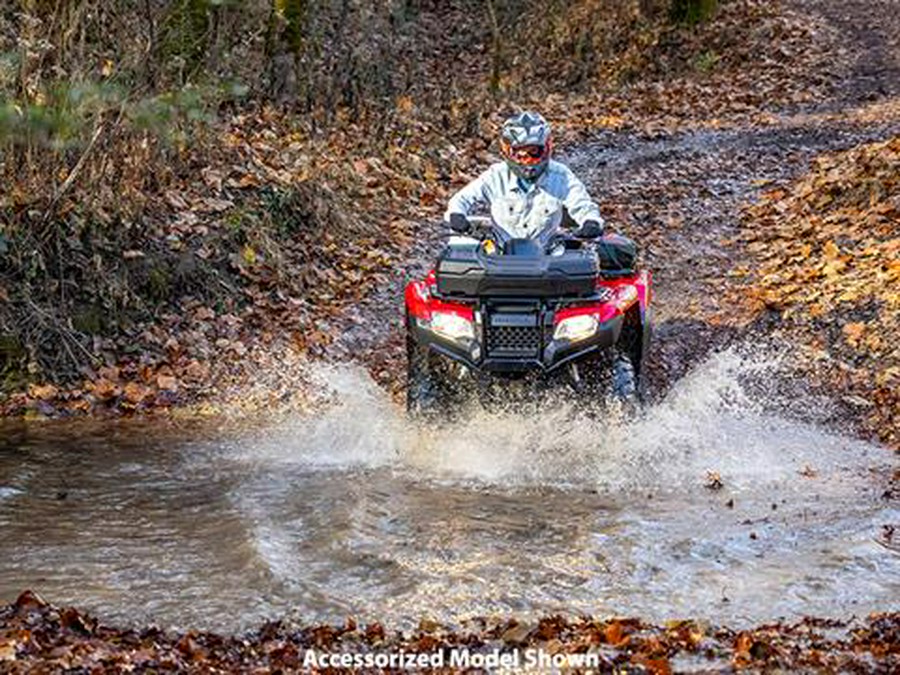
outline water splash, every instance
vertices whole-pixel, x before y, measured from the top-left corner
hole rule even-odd
[[[580,413],[568,402],[549,405],[537,415],[511,411],[489,412],[474,406],[457,420],[443,424],[410,422],[359,366],[327,366],[312,375],[330,405],[313,419],[299,417],[259,438],[243,437],[234,445],[232,458],[254,463],[297,464],[312,470],[386,467],[409,472],[417,479],[467,482],[496,487],[539,485],[591,488],[616,493],[632,491],[668,490],[700,480],[707,471],[714,471],[731,484],[740,486],[791,479],[808,466],[818,471],[870,463],[872,447],[822,430],[816,426],[774,416],[763,403],[770,393],[759,389],[759,380],[776,376],[784,364],[767,351],[732,348],[713,355],[677,384],[662,401],[648,407],[634,420],[615,415],[592,417]],[[756,383],[752,396],[747,390],[747,381]]]
[[[300,465],[311,470],[362,467],[377,467],[393,462],[407,445],[410,431],[403,418],[387,396],[361,368],[349,366],[323,366],[311,373],[310,380],[317,389],[325,409],[312,416],[300,415],[273,428],[255,429],[241,434],[225,446],[227,455],[232,459],[259,465]]]
[[[23,493],[21,489],[9,486],[0,486],[0,501],[13,498]]]
[[[477,410],[443,427],[415,424],[359,368],[340,366],[313,371],[324,401],[318,413],[233,433],[178,438],[125,424],[94,438],[73,427],[69,441],[59,434],[8,455],[4,467],[22,492],[1,496],[0,594],[5,599],[30,586],[57,602],[76,604],[115,620],[154,621],[170,626],[240,630],[295,609],[303,621],[341,621],[346,615],[411,628],[425,615],[446,623],[485,613],[514,613],[519,619],[548,612],[627,613],[658,621],[682,615],[740,624],[811,613],[833,617],[895,607],[900,593],[900,557],[874,542],[883,524],[897,521],[897,509],[883,499],[869,468],[892,460],[890,452],[772,412],[774,399],[762,384],[782,376],[767,352],[732,349],[712,356],[637,419],[589,418],[563,403],[537,414]],[[721,475],[721,489],[704,487],[707,470]],[[53,498],[60,486],[70,492],[64,501]]]

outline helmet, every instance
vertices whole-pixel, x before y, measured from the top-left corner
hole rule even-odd
[[[548,166],[552,149],[551,127],[540,114],[533,112],[524,112],[507,119],[502,127],[500,144],[502,156],[513,173],[524,180],[536,181]]]

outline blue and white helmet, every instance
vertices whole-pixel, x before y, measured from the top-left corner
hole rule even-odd
[[[551,127],[541,115],[534,112],[526,111],[507,119],[502,126],[500,143],[501,153],[513,173],[524,180],[535,181],[541,176],[548,166],[552,150],[552,140]]]

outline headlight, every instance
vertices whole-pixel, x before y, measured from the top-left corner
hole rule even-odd
[[[436,334],[452,340],[475,339],[475,334],[474,325],[471,321],[457,314],[449,312],[441,312],[437,311],[432,313],[432,317],[430,322],[427,327]]]
[[[598,319],[594,314],[586,314],[567,318],[559,322],[554,331],[554,339],[559,340],[563,339],[575,342],[586,339],[593,336],[596,332],[599,324]]]
[[[637,289],[632,285],[624,285],[619,287],[616,294],[615,305],[618,309],[623,310],[627,308],[631,303],[635,301],[638,297]]]

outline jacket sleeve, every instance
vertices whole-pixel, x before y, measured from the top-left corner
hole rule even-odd
[[[590,220],[596,221],[601,227],[605,227],[605,222],[600,213],[598,205],[593,200],[581,180],[571,170],[566,169],[568,189],[563,203],[569,214],[579,226]]]
[[[445,216],[445,221],[449,221],[450,215],[456,213],[468,216],[477,204],[490,204],[493,193],[493,166],[458,191],[450,198]]]

